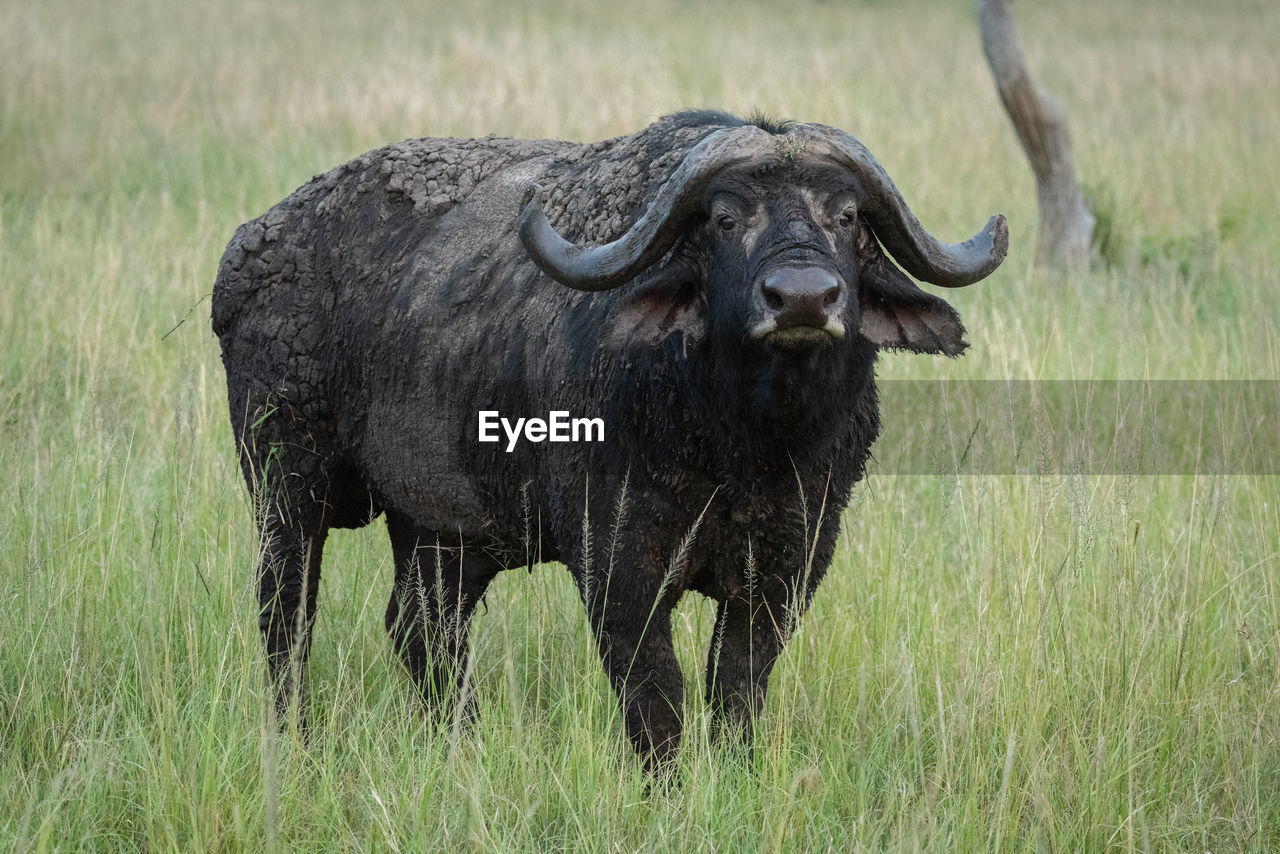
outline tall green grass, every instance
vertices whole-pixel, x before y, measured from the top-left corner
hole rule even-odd
[[[631,131],[673,108],[708,105],[827,122],[857,133],[882,160],[929,228],[951,240],[968,236],[996,209],[1011,217],[1014,252],[993,279],[953,295],[975,345],[962,361],[887,357],[883,377],[1280,379],[1277,189],[1280,185],[1280,10],[1273,3],[1099,2],[1017,10],[1037,75],[1070,109],[1080,170],[1104,222],[1103,263],[1071,280],[1032,269],[1036,214],[1032,180],[992,91],[968,3],[644,3],[622,10],[584,2],[425,4],[71,2],[7,5],[0,33],[0,762],[0,848],[172,850],[1104,850],[1271,851],[1280,847],[1280,487],[1267,477],[909,477],[875,473],[858,489],[832,571],[775,673],[752,767],[709,746],[700,687],[711,609],[691,596],[675,617],[691,700],[681,788],[651,791],[630,754],[567,573],[554,565],[500,576],[472,630],[481,722],[467,733],[428,729],[381,629],[392,569],[380,525],[330,538],[310,679],[315,735],[306,746],[267,725],[252,578],[255,537],[227,426],[221,370],[204,300],[229,233],[314,174],[378,144],[408,136],[501,134],[592,139]]]

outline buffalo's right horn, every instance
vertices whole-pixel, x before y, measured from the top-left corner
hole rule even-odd
[[[535,185],[533,198],[524,206],[516,222],[520,237],[531,259],[549,276],[563,285],[583,291],[603,291],[619,286],[662,257],[674,242],[691,206],[697,202],[708,182],[721,170],[775,150],[777,138],[758,127],[748,125],[721,129],[709,135],[689,151],[679,166],[661,186],[652,202],[627,232],[615,241],[599,246],[576,245],[562,238],[550,224],[542,209],[542,188]]]

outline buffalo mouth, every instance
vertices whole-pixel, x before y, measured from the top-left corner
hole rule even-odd
[[[837,318],[832,317],[821,327],[803,324],[780,326],[772,320],[766,320],[752,330],[752,338],[770,347],[788,351],[801,351],[831,346],[845,335],[844,324]]]

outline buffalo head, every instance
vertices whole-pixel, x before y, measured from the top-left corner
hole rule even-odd
[[[531,257],[548,276],[568,287],[592,291],[608,290],[638,279],[616,307],[607,339],[614,343],[657,343],[676,330],[694,342],[707,338],[769,349],[782,355],[803,354],[859,334],[877,346],[956,356],[966,345],[958,315],[944,300],[920,290],[898,265],[920,280],[946,287],[960,287],[982,279],[1000,264],[1008,247],[1005,218],[996,215],[974,238],[958,245],[941,242],[923,228],[881,166],[859,141],[841,130],[807,123],[777,134],[753,125],[720,129],[692,148],[633,225],[621,238],[601,246],[579,246],[563,239],[543,216],[539,189],[519,216],[520,237]]]

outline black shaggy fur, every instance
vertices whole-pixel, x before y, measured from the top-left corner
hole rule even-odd
[[[800,193],[855,194],[832,169],[792,157],[734,168],[707,192],[760,205],[773,225],[748,248],[702,209],[685,223],[678,242],[653,268],[617,290],[588,294],[561,286],[528,259],[513,224],[533,182],[544,186],[546,215],[561,234],[578,243],[600,244],[622,236],[691,148],[716,129],[746,124],[721,112],[700,111],[667,117],[632,135],[590,144],[502,139],[417,139],[389,145],[319,176],[235,233],[222,259],[213,299],[213,329],[221,341],[233,427],[262,532],[261,625],[280,710],[300,694],[326,536],[331,528],[361,526],[385,514],[397,572],[385,627],[430,706],[457,695],[470,615],[498,571],[549,560],[563,561],[576,579],[631,740],[651,763],[668,757],[680,739],[683,682],[672,646],[670,612],[684,591],[695,590],[720,603],[705,687],[718,720],[745,735],[763,700],[769,672],[832,559],[841,514],[880,428],[873,367],[880,345],[953,354],[965,346],[955,312],[897,275],[863,225],[839,226],[813,215]],[[784,350],[749,339],[745,322],[759,298],[757,283],[780,248],[832,273],[850,294],[842,311],[848,334],[823,346]],[[524,418],[559,410],[606,421],[604,443],[485,445],[477,441],[477,410]],[[930,315],[946,340],[869,339],[858,331],[869,311]],[[751,123],[782,136],[792,125],[757,118]]]

